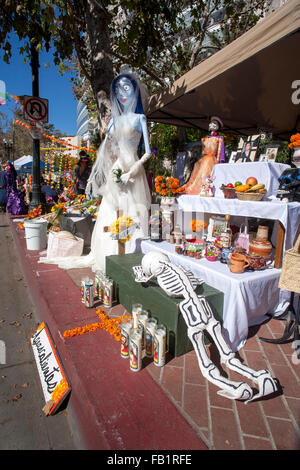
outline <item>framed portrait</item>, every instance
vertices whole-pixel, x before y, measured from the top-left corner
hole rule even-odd
[[[209,222],[207,230],[207,241],[212,242],[216,241],[214,240],[218,238],[219,238],[222,232],[223,233],[226,229],[227,224],[225,218],[226,217],[218,216],[212,216],[209,218]]]
[[[245,141],[243,147],[241,151],[237,156],[235,161],[238,163],[252,162],[255,160],[257,149],[251,141]]]
[[[266,160],[269,162],[275,162],[276,160],[277,155],[279,146],[270,146],[266,148],[265,153],[266,154],[268,159]]]

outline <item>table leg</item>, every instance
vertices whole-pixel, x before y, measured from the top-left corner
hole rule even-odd
[[[282,265],[283,247],[284,240],[285,234],[285,229],[279,220],[278,225],[278,229],[276,242],[275,255],[274,267],[277,269],[280,269]]]

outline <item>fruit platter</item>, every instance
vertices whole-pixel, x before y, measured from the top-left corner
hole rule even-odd
[[[245,183],[238,181],[234,183],[223,184],[220,189],[224,192],[224,198],[230,198],[228,199],[237,198],[240,200],[254,201],[258,201],[262,200],[266,193],[267,192],[264,183],[259,183],[255,177],[248,177]]]

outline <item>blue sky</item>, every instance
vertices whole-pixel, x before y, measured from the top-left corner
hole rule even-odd
[[[70,136],[76,135],[76,108],[77,102],[72,92],[69,72],[62,76],[59,74],[58,69],[53,62],[51,51],[48,53],[44,52],[40,54],[39,85],[39,94],[41,98],[47,98],[49,101],[49,122],[62,132]],[[32,85],[31,68],[29,62],[23,63],[24,57],[19,54],[18,48],[21,44],[16,36],[11,36],[12,52],[12,58],[9,65],[2,61],[3,51],[0,51],[0,80],[5,81],[6,93],[16,95],[32,95]],[[13,103],[8,103],[0,108],[4,112],[11,118],[12,116]],[[46,63],[50,64],[49,68],[44,67]]]

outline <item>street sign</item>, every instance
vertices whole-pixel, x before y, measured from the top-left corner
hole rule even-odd
[[[44,99],[39,97],[24,96],[24,119],[28,121],[37,121],[41,123],[44,122],[44,123],[48,122],[48,99]]]

